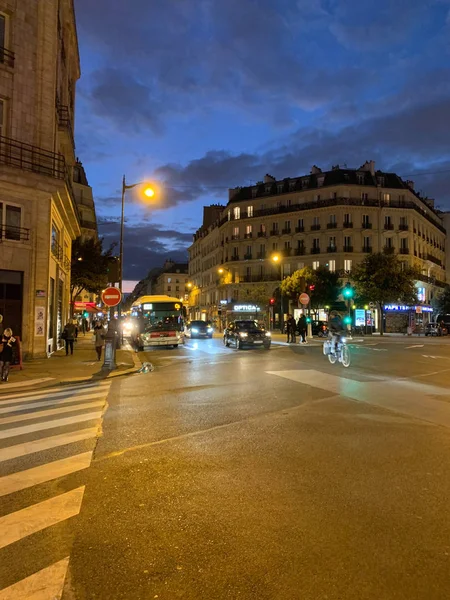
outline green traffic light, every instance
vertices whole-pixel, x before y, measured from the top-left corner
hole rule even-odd
[[[350,316],[346,316],[345,318],[344,316],[344,322],[346,325],[351,324],[352,320]]]
[[[345,287],[343,291],[343,294],[344,298],[350,299],[351,298],[354,296],[354,289],[350,287]]]
[[[307,323],[311,323],[311,318],[310,317],[306,317],[306,321]]]

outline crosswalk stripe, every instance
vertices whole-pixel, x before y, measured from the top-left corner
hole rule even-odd
[[[57,496],[39,503],[9,514],[0,518],[0,548],[3,548],[28,536],[77,515],[80,511],[85,485],[71,491]]]
[[[0,414],[4,414],[12,412],[18,412],[49,406],[59,406],[65,404],[73,403],[100,398],[106,398],[105,392],[98,392],[83,396],[72,396],[68,398],[41,400],[35,402],[34,399],[28,399],[25,404],[21,403],[15,404],[17,403],[8,402],[6,407],[4,404],[0,404]]]
[[[43,410],[23,415],[16,415],[0,418],[0,426],[4,424],[36,419],[44,417],[51,416],[74,411],[99,407],[104,405],[105,400],[98,401],[73,405],[49,410]]]
[[[89,467],[92,459],[92,451],[78,454],[62,459],[54,461],[32,468],[14,473],[0,478],[0,497],[58,478]]]
[[[99,411],[91,413],[86,413],[69,417],[23,426],[0,430],[0,440],[35,432],[49,429],[58,428],[64,426],[87,421],[99,419],[102,415],[102,411]]]
[[[69,556],[62,560],[41,570],[10,586],[0,591],[0,600],[60,600],[62,596],[64,584],[69,562]]]
[[[11,394],[6,395],[0,394],[0,404],[3,404],[3,400],[11,400],[13,399],[24,400],[29,397],[37,399],[41,396],[57,397],[61,395],[64,396],[70,393],[79,394],[87,393],[92,390],[97,389],[108,390],[112,383],[108,381],[109,382],[92,384],[81,386],[76,386],[52,388],[48,388],[38,391],[29,392],[25,393]]]
[[[39,439],[22,443],[0,449],[0,462],[2,462],[38,452],[81,441],[96,437],[98,431],[98,427],[93,427],[80,430]]]

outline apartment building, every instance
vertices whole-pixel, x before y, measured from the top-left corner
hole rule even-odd
[[[0,0],[0,228],[1,234],[0,257],[0,313],[4,316],[3,325],[12,327],[14,332],[21,337],[23,354],[34,356],[47,356],[58,347],[61,329],[69,314],[71,243],[81,233],[78,212],[74,197],[73,170],[75,159],[73,130],[76,80],[80,77],[79,59],[73,0]]]
[[[443,286],[445,281],[446,232],[441,214],[435,210],[433,201],[423,198],[416,192],[412,181],[404,181],[397,175],[376,170],[373,160],[356,169],[341,168],[337,165],[327,172],[314,166],[309,175],[278,180],[268,174],[258,185],[229,189],[229,201],[213,224],[199,229],[189,250],[189,267],[196,300],[192,304],[195,313],[202,312],[213,318],[221,312],[221,308],[251,300],[253,290],[265,289],[267,298],[271,296],[283,278],[298,269],[309,266],[315,269],[322,265],[345,276],[370,252],[387,251],[397,254],[403,262],[417,265],[423,275],[417,284],[420,300],[427,305],[438,288]]]
[[[184,301],[189,291],[188,284],[189,280],[188,267],[188,263],[176,263],[170,260],[167,260],[158,276],[156,277],[155,282],[152,288],[152,294],[157,295],[166,295],[179,298]]]

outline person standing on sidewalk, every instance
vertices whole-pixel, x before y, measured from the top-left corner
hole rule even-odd
[[[1,380],[6,382],[8,381],[10,365],[13,359],[13,346],[16,341],[10,328],[6,328],[3,333],[1,340],[0,347],[1,348],[0,355],[0,364]]]
[[[76,327],[74,323],[69,321],[65,326],[62,335],[63,340],[64,339],[65,343],[66,357],[69,353],[70,348],[70,354],[73,355],[74,342],[76,335]]]
[[[97,321],[94,330],[94,337],[95,347],[97,354],[97,358],[100,362],[102,353],[102,349],[105,344],[106,331],[101,321]]]
[[[298,320],[297,327],[299,334],[301,338],[300,343],[307,343],[306,341],[307,323],[306,318],[304,314],[302,314],[299,318]]]

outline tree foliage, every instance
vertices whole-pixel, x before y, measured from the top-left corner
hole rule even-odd
[[[113,246],[106,251],[103,251],[103,247],[102,240],[91,238],[85,239],[79,238],[73,242],[72,247],[71,278],[71,301],[73,303],[78,295],[85,291],[92,293],[99,293],[108,284],[108,273],[109,259],[112,254]]]
[[[249,287],[239,290],[239,302],[252,302],[256,304],[263,305],[268,305],[270,298],[272,294],[266,286],[262,285],[257,285]]]
[[[281,284],[281,291],[283,295],[289,297],[292,301],[297,301],[300,294],[306,292],[310,295],[311,301],[311,307],[314,309],[321,308],[336,302],[339,294],[339,274],[331,272],[325,267],[319,267],[316,271],[308,267],[304,267],[303,269],[295,271],[292,275],[284,279]],[[314,285],[314,290],[310,292],[309,287]]]
[[[440,314],[450,314],[450,287],[448,284],[432,301],[432,305],[437,315]]]
[[[352,278],[356,285],[357,295],[366,298],[377,304],[380,314],[380,323],[383,323],[384,304],[401,302],[407,304],[414,304],[417,300],[415,283],[420,274],[416,268],[403,264],[394,254],[374,253],[367,256],[352,272]],[[382,326],[379,333],[383,334]]]

